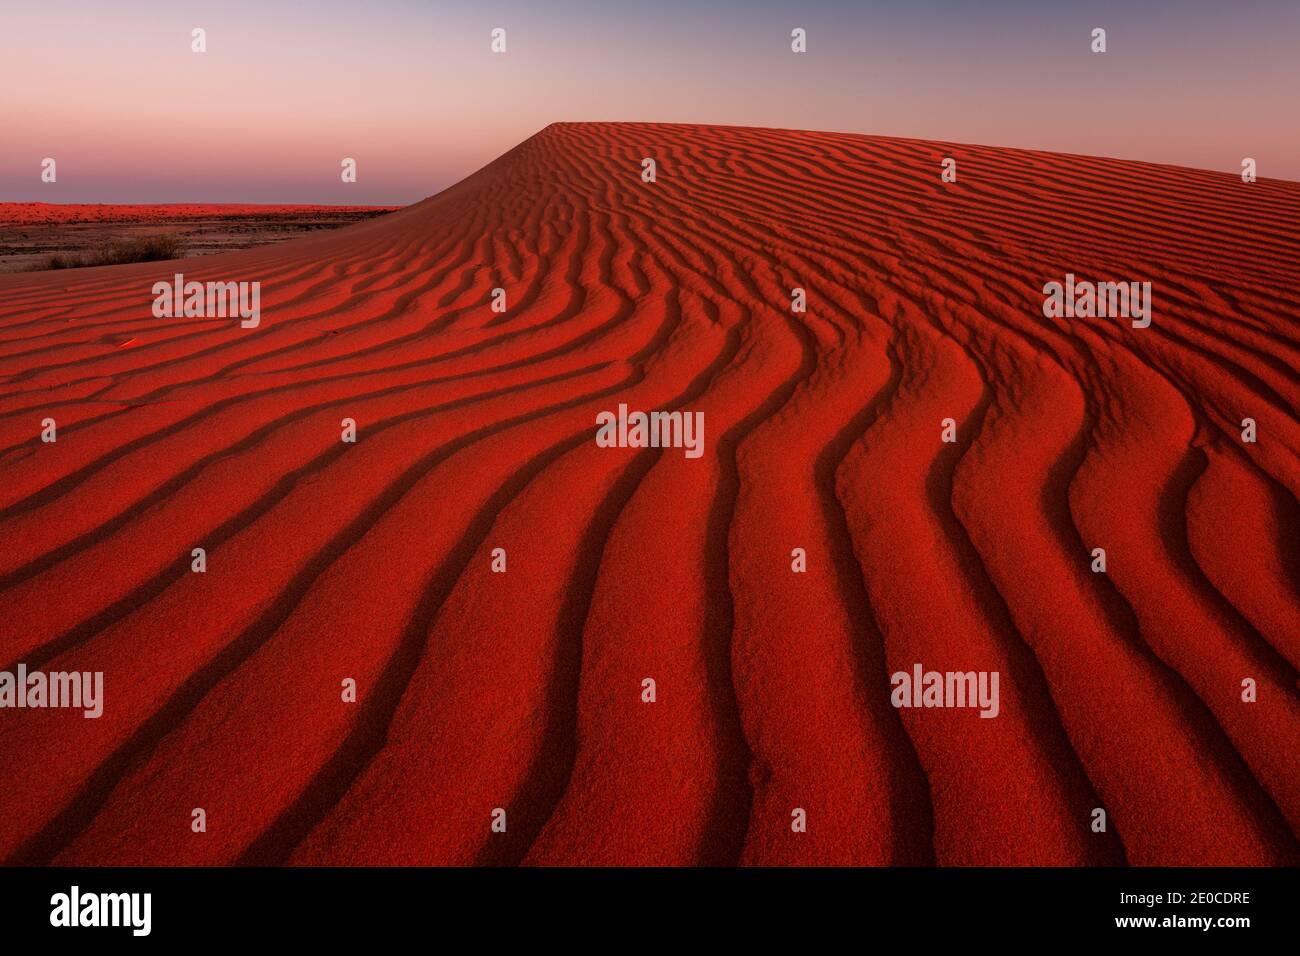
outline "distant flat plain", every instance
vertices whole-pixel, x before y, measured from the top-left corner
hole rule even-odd
[[[260,246],[380,216],[401,207],[224,204],[175,204],[153,205],[98,204],[0,203],[0,272],[48,269],[52,256],[66,260],[91,257],[111,244],[164,234],[177,236],[186,258]]]

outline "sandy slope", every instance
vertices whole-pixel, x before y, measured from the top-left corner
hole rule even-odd
[[[0,860],[78,863],[1296,863],[1300,828],[1300,376],[1300,185],[1166,167],[979,147],[804,132],[596,124],[552,126],[449,191],[399,213],[314,239],[183,263],[187,278],[261,281],[263,325],[250,331],[227,319],[152,319],[150,287],[169,264],[0,277],[0,668],[105,671],[104,717],[50,710],[0,710]],[[704,411],[707,454],[595,447],[595,414],[619,405]],[[937,670],[998,670],[1002,714],[891,708],[888,675],[918,662]],[[1042,286],[1065,275],[1154,282],[1154,323],[1041,317]],[[939,159],[958,158],[959,183],[940,182]],[[808,313],[790,313],[791,287],[808,289]],[[190,548],[207,548],[207,573],[190,573]],[[658,183],[640,181],[641,157],[658,159]],[[1089,571],[1091,548],[1107,548],[1108,573]],[[338,440],[342,417],[359,422],[356,445]],[[45,416],[58,420],[57,444],[37,439]],[[807,549],[808,573],[790,572],[793,547]],[[1239,440],[1245,416],[1258,420],[1258,443]],[[508,312],[490,311],[492,288],[508,290]],[[209,832],[191,833],[192,808],[205,808]],[[1090,830],[1093,807],[1109,811],[1107,833]],[[508,572],[491,573],[492,549],[507,549]],[[642,678],[657,680],[658,702],[641,703]],[[1258,682],[1258,703],[1241,702],[1242,678]],[[357,704],[339,699],[345,677],[361,687]],[[493,808],[508,809],[506,833],[490,831]],[[952,417],[959,440],[940,443],[940,420]],[[794,807],[807,811],[807,833],[790,831]]]

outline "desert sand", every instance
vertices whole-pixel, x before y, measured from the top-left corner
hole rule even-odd
[[[82,864],[1293,864],[1300,860],[1300,422],[1300,184],[1132,162],[845,134],[639,124],[556,124],[442,194],[391,215],[309,238],[197,260],[0,276],[0,667],[105,673],[103,716],[53,709],[0,710],[0,861]],[[188,279],[261,282],[262,323],[253,330],[226,318],[153,318],[150,285],[183,269]],[[891,707],[889,674],[914,667],[1000,672],[1001,712]],[[1067,275],[1152,282],[1152,322],[1043,316],[1043,284]],[[596,446],[596,415],[619,407],[703,411],[706,451]],[[958,182],[940,181],[944,156],[957,158]],[[641,181],[642,157],[657,159],[657,181]],[[806,289],[807,312],[791,311],[792,288]],[[340,441],[342,419],[356,421],[356,443]],[[41,442],[43,419],[57,421],[57,442]],[[792,573],[792,549],[805,549],[807,572]],[[206,549],[206,571],[192,572],[192,548]]]

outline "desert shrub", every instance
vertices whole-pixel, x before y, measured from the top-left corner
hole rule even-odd
[[[169,260],[181,257],[184,252],[184,244],[180,238],[173,234],[159,234],[122,240],[114,240],[105,247],[97,251],[86,265],[113,265],[137,262]]]
[[[113,240],[100,248],[89,253],[75,254],[54,254],[46,259],[44,268],[50,270],[178,259],[184,255],[185,244],[179,236],[172,234],[159,234],[132,238]]]

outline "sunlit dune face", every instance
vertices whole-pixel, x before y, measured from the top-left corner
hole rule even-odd
[[[956,179],[942,179],[945,142],[810,132],[602,123],[557,124],[433,200],[320,235],[206,257],[0,276],[0,540],[0,689],[12,661],[103,679],[94,714],[48,703],[0,710],[0,860],[78,865],[373,864],[1295,865],[1300,817],[1300,710],[1294,560],[1300,478],[1294,460],[1300,184],[992,146],[956,148]],[[1079,309],[1074,290],[1111,280],[1143,288],[1140,310]],[[637,175],[650,142],[656,177]]]

